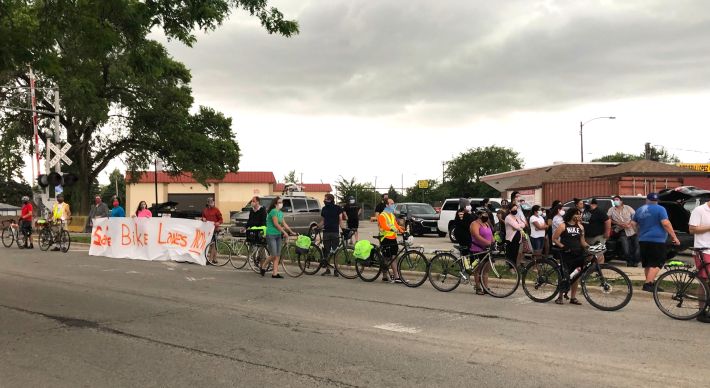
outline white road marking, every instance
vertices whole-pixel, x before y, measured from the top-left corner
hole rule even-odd
[[[419,333],[421,330],[417,328],[413,327],[406,327],[396,323],[387,323],[383,324],[374,326],[374,328],[395,332],[413,334]]]
[[[112,272],[118,270],[116,269],[106,269],[102,270],[102,272]]]
[[[126,272],[126,274],[139,274],[142,272],[133,271],[130,271]]]
[[[213,280],[216,278],[212,277],[207,277],[199,278],[191,277],[187,276],[189,277],[185,277],[186,280],[191,282],[205,280]]]

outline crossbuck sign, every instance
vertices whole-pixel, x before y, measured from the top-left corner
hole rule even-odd
[[[48,141],[49,150],[54,153],[54,155],[49,162],[49,166],[50,168],[58,164],[60,159],[67,165],[71,165],[72,161],[66,156],[66,152],[72,147],[68,142],[64,144],[61,149],[56,145]]]

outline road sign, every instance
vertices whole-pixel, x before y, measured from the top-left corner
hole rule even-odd
[[[429,181],[427,180],[418,180],[418,188],[422,189],[426,189],[429,188]]]
[[[61,149],[56,145],[54,143],[48,142],[48,146],[50,150],[54,155],[49,162],[50,168],[57,164],[60,159],[67,165],[71,165],[73,161],[66,156],[66,152],[72,147],[68,142],[64,144]]]

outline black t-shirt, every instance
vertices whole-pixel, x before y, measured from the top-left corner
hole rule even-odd
[[[591,209],[587,212],[589,213],[588,224],[585,225],[585,237],[594,237],[599,236],[604,234],[605,228],[605,223],[608,219],[607,214],[597,207],[596,209]]]
[[[257,227],[266,226],[266,216],[267,216],[265,207],[261,206],[257,212],[252,208],[250,211],[248,220],[246,226],[247,228],[252,227]]]
[[[344,210],[348,218],[348,222],[349,224],[353,223],[357,223],[359,219],[359,214],[360,208],[356,205],[354,205],[346,204]]]
[[[475,221],[476,217],[469,213],[465,213],[463,219],[458,219],[458,216],[455,224],[454,235],[458,244],[462,246],[470,246],[472,241],[472,237],[470,231],[470,226],[473,221]]]
[[[570,250],[574,252],[577,252],[582,250],[580,235],[582,235],[582,231],[580,227],[576,225],[571,225],[564,223],[565,229],[560,236],[560,241],[564,246],[566,250]]]
[[[330,203],[328,203],[322,208],[321,213],[322,218],[323,216],[324,223],[323,232],[332,232],[336,233],[339,231],[340,221],[340,216],[343,210],[340,206]]]
[[[383,202],[382,202],[378,204],[375,209],[375,212],[380,213],[384,212],[385,209],[387,205]]]

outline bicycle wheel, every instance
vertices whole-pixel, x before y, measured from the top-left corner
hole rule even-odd
[[[232,254],[231,246],[224,241],[218,240],[216,241],[212,241],[205,249],[205,256],[207,259],[207,264],[219,267],[223,266],[230,262]],[[213,262],[211,259],[211,255],[214,255]]]
[[[625,273],[612,265],[604,263],[590,266],[581,277],[581,285],[583,294],[589,303],[596,308],[605,311],[615,311],[620,309],[627,305],[631,299],[633,291],[631,281]]]
[[[656,305],[664,314],[672,318],[680,320],[689,320],[697,317],[706,306],[710,292],[704,282],[691,271],[686,269],[675,269],[666,272],[659,277],[656,282],[653,294]]]
[[[421,252],[414,250],[407,250],[398,258],[398,276],[406,286],[415,288],[421,286],[427,279],[429,263],[426,257]]]
[[[19,231],[15,240],[16,243],[18,248],[24,247],[26,241],[26,237],[22,231]]]
[[[299,277],[303,274],[303,270],[300,265],[299,260],[300,260],[297,249],[295,243],[286,243],[282,249],[282,255],[281,253],[280,264],[281,268],[288,276],[293,277]]]
[[[532,300],[539,303],[544,303],[548,302],[556,297],[559,291],[559,283],[561,277],[557,263],[550,259],[538,259],[530,262],[526,265],[521,276],[521,281],[523,289],[526,295]]]
[[[347,279],[353,279],[357,278],[356,261],[357,261],[353,255],[354,251],[353,247],[345,247],[345,248],[341,246],[333,255],[333,262],[335,269],[339,275]]]
[[[265,246],[259,245],[252,250],[252,256],[251,254],[250,264],[254,272],[260,273],[260,264],[268,258],[269,256],[268,252]],[[268,264],[266,270],[267,272],[272,271],[273,267],[273,261]]]
[[[481,285],[491,296],[499,298],[505,298],[515,293],[520,283],[520,272],[513,262],[507,258],[499,257],[493,258],[492,255],[489,259],[485,259],[480,265],[482,266],[480,269]]]
[[[450,292],[457,288],[465,277],[463,273],[464,270],[461,265],[461,261],[457,257],[450,253],[439,253],[433,257],[429,264],[428,275],[429,280],[433,287],[442,292]]]
[[[312,244],[308,251],[304,253],[299,254],[299,264],[302,270],[305,274],[311,275],[315,275],[319,271],[321,267],[321,263],[323,255],[321,250],[316,244]]]
[[[39,235],[39,246],[42,251],[46,251],[50,248],[53,243],[53,234],[49,228],[44,228],[46,229],[42,229]]]
[[[2,229],[2,241],[3,245],[7,248],[11,247],[14,242],[15,238],[12,227],[8,226]]]
[[[234,247],[230,261],[232,266],[236,269],[240,269],[244,268],[247,264],[249,260],[249,251],[250,247],[245,240],[241,240]]]
[[[58,244],[59,244],[60,251],[64,253],[68,252],[71,244],[71,240],[69,232],[63,229],[60,233]]]
[[[358,277],[362,280],[366,282],[371,282],[377,279],[382,271],[383,259],[379,251],[373,249],[369,258],[365,260],[356,260],[356,272]]]

